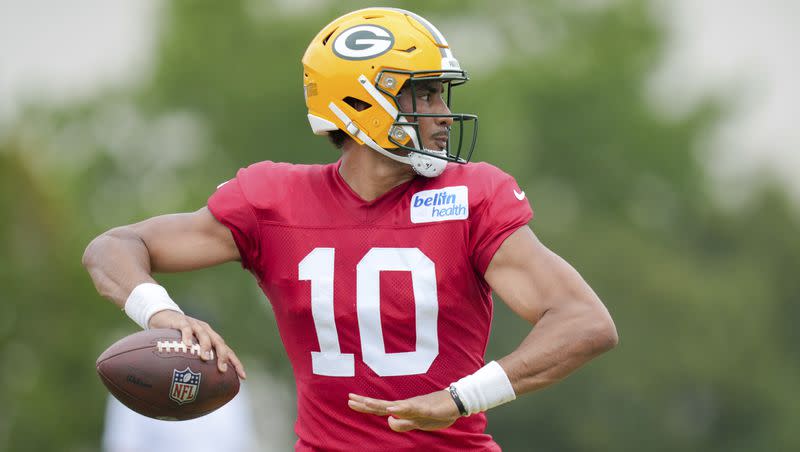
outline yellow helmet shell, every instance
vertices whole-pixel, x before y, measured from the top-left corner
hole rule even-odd
[[[391,8],[368,8],[349,13],[336,19],[322,29],[311,42],[302,59],[304,70],[304,89],[309,121],[314,132],[320,135],[339,129],[345,131],[359,144],[365,144],[354,132],[362,131],[383,148],[397,147],[388,140],[390,129],[397,118],[397,106],[393,98],[386,93],[396,96],[410,75],[394,72],[389,76],[381,75],[383,70],[435,72],[445,70],[460,70],[459,64],[441,33],[428,20],[408,11]],[[355,98],[372,106],[359,112],[350,105],[348,98]],[[346,124],[333,111],[332,104],[346,114],[353,124]],[[367,83],[380,88],[385,93],[369,89]]]

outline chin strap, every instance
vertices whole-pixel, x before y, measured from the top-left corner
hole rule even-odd
[[[344,124],[346,129],[349,133],[365,143],[370,148],[391,159],[411,166],[419,174],[426,177],[434,177],[439,175],[444,171],[447,162],[444,160],[428,156],[415,152],[411,152],[406,156],[397,155],[383,148],[364,132],[358,128],[346,114],[335,103],[330,102],[328,107],[340,120]],[[418,142],[415,131],[409,126],[402,126],[409,134],[417,148],[421,148]],[[441,153],[443,156],[445,151],[438,151],[426,150],[426,152]],[[367,82],[364,86],[370,85]]]

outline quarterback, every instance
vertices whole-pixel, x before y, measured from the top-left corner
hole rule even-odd
[[[174,328],[182,331],[184,342],[198,341],[204,353],[216,350],[220,372],[231,370],[246,378],[241,361],[209,324],[187,316],[151,275],[157,272],[187,271],[238,260],[253,275],[270,303],[296,379],[297,395],[296,450],[496,451],[501,449],[486,432],[486,410],[558,381],[594,357],[614,347],[618,340],[614,324],[605,306],[573,267],[543,245],[528,226],[533,214],[525,192],[509,175],[487,163],[468,163],[477,140],[477,116],[450,112],[452,89],[468,81],[445,38],[430,22],[411,12],[390,8],[368,8],[344,15],[327,25],[312,41],[303,58],[304,93],[312,132],[329,137],[342,154],[334,164],[302,165],[264,161],[246,167],[212,193],[206,205],[195,212],[160,216],[110,230],[96,238],[87,248],[83,260],[100,294],[112,300],[143,328]],[[493,314],[492,291],[533,328],[514,351],[486,364],[484,357]]]

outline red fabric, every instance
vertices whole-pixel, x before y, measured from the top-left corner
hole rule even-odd
[[[254,210],[244,196],[240,186],[240,182],[235,178],[220,185],[208,202],[208,206],[212,213],[219,221],[230,229],[235,242],[240,253],[242,266],[247,269],[251,268],[251,262],[257,260],[259,247],[258,224]],[[238,174],[242,174],[245,170],[240,170]]]
[[[471,212],[470,249],[470,256],[476,270],[479,274],[483,275],[492,258],[499,247],[507,237],[532,219],[533,213],[523,191],[519,187],[514,179],[494,166],[484,163],[479,163],[475,166],[480,167],[479,186],[478,192],[481,196],[476,202],[476,212]],[[518,199],[521,194],[523,199]]]
[[[347,407],[348,392],[389,400],[402,399],[439,390],[482,367],[492,316],[491,292],[482,275],[497,248],[508,235],[531,220],[532,212],[527,201],[516,199],[512,190],[521,191],[511,177],[489,164],[450,165],[440,177],[430,179],[418,177],[395,188],[372,202],[362,201],[338,175],[338,165],[297,165],[263,162],[239,171],[236,178],[219,188],[209,199],[208,206],[214,216],[231,229],[245,265],[256,277],[270,302],[296,379],[298,414],[295,430],[299,438],[295,450],[351,450],[412,451],[501,450],[485,431],[486,417],[482,414],[459,419],[451,428],[433,432],[396,433],[389,429],[386,418],[358,413]],[[359,309],[365,309],[367,295],[357,295],[357,278],[370,274],[357,266],[377,249],[401,249],[404,256],[413,256],[401,265],[421,265],[436,269],[429,277],[435,291],[435,355],[427,369],[412,375],[381,376],[365,361],[361,342],[368,335],[360,330]],[[330,376],[313,374],[312,353],[321,350],[311,302],[311,280],[301,280],[299,265],[315,248],[333,249],[333,316],[339,352],[353,355],[353,376]],[[380,292],[377,323],[383,339],[381,351],[389,354],[416,351],[417,345],[417,326],[432,315],[429,310],[417,315],[417,303],[410,271],[382,270],[375,279]],[[413,224],[410,220],[411,199],[416,192],[456,186],[468,186],[469,208],[468,219]],[[434,268],[422,265],[425,256]],[[428,272],[418,270],[423,280]],[[391,360],[407,363],[393,355]],[[434,348],[428,341],[425,350]]]

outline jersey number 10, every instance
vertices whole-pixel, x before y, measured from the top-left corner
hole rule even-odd
[[[378,376],[395,376],[421,374],[426,373],[439,351],[437,330],[438,304],[435,267],[434,262],[417,248],[371,248],[356,266],[357,288],[356,306],[363,360]],[[334,248],[315,248],[299,264],[299,279],[311,281],[311,301],[312,315],[320,347],[320,352],[311,351],[313,374],[341,377],[353,377],[355,373],[353,353],[341,353],[335,321],[334,308]],[[381,321],[380,304],[380,271],[407,271],[411,273],[415,310],[416,346],[413,352],[386,353]]]

